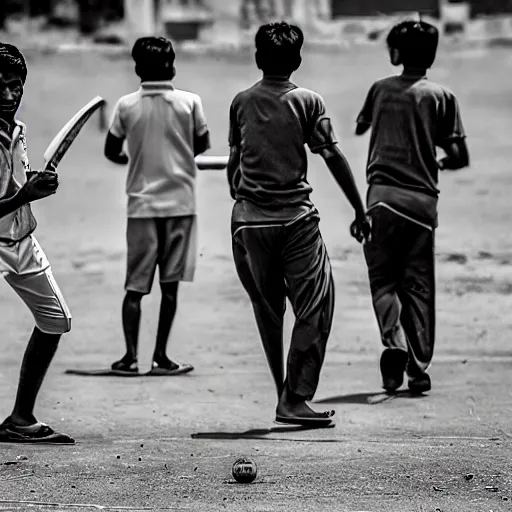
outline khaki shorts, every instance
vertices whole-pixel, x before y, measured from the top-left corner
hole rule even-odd
[[[152,286],[157,266],[158,266],[160,283],[166,283],[182,281],[193,281],[195,272],[197,253],[197,225],[195,216],[184,216],[180,217],[158,218],[128,218],[127,229],[127,272],[124,290],[137,292],[145,295],[150,293]]]
[[[71,313],[53,276],[50,265],[42,249],[34,236],[30,236],[11,246],[0,245],[0,271],[7,282],[25,303],[33,314],[37,326],[43,333],[54,334],[62,334],[71,330]]]

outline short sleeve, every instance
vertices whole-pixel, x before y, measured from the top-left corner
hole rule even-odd
[[[111,134],[120,139],[124,139],[126,137],[126,133],[121,114],[122,112],[122,102],[120,99],[116,104],[113,111],[112,115],[109,130]]]
[[[234,100],[230,107],[229,120],[229,133],[228,140],[230,147],[236,146],[240,148],[241,140],[241,136],[240,127],[239,127],[235,101]]]
[[[321,95],[315,94],[312,99],[311,107],[309,110],[309,122],[311,129],[309,136],[306,142],[312,153],[319,153],[322,149],[336,145],[337,141],[333,130],[330,118],[327,116],[325,103]]]
[[[373,120],[373,115],[374,99],[376,87],[375,83],[370,89],[367,94],[365,101],[356,121],[358,125],[359,124],[371,125]]]
[[[208,130],[207,122],[202,103],[201,99],[198,97],[196,97],[194,103],[194,112],[193,110],[195,132],[196,136],[200,137],[204,135]]]
[[[466,135],[462,121],[460,109],[457,99],[453,93],[447,91],[445,93],[439,120],[438,139],[438,143],[440,146],[449,141],[455,139],[465,138]]]

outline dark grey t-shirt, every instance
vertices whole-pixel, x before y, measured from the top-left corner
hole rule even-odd
[[[264,77],[261,81],[236,96],[230,108],[230,127],[229,140],[230,146],[239,146],[241,151],[240,176],[236,192],[238,210],[247,220],[251,217],[269,219],[290,220],[312,206],[310,199],[311,187],[307,180],[307,155],[305,145],[314,153],[318,153],[323,147],[336,144],[336,140],[327,141],[324,135],[318,131],[319,122],[327,116],[323,98],[313,91],[299,87],[284,77]]]
[[[423,218],[426,214],[435,223],[436,210],[439,191],[437,187],[439,170],[436,147],[442,147],[452,139],[465,137],[458,103],[454,94],[444,87],[429,81],[426,77],[402,74],[381,79],[372,85],[356,122],[370,124],[372,131],[370,141],[367,168],[367,179],[370,186],[385,187],[387,202],[392,201],[392,187],[403,189],[397,195],[398,207],[403,206],[413,215],[417,203]],[[369,194],[378,199],[378,194]]]

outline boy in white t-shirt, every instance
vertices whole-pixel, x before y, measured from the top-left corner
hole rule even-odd
[[[58,187],[58,175],[52,171],[32,172],[28,158],[26,140],[26,126],[15,117],[22,99],[27,72],[25,60],[19,49],[11,45],[0,43],[0,272],[6,281],[28,307],[34,317],[35,325],[22,361],[17,394],[12,412],[0,425],[0,442],[15,443],[75,444],[75,440],[66,434],[57,432],[47,425],[38,421],[34,414],[34,408],[43,381],[56,352],[61,336],[71,329],[71,314],[53,275],[50,264],[34,235],[37,223],[32,213],[30,203],[54,194]],[[9,342],[9,333],[3,329],[1,339]]]
[[[157,265],[162,296],[157,337],[150,375],[177,375],[193,371],[192,365],[176,363],[166,356],[166,347],[177,307],[178,282],[193,280],[196,260],[196,211],[195,182],[197,170],[195,157],[210,148],[209,134],[200,97],[192,93],[176,89],[173,85],[175,53],[171,42],[165,38],[145,37],[136,41],[132,51],[136,73],[141,79],[141,89],[121,98],[115,108],[105,147],[105,157],[116,163],[129,165],[126,187],[128,199],[126,295],[123,304],[123,324],[127,351],[123,358],[112,365],[113,372],[122,375],[135,375],[139,373],[137,353],[142,297],[150,293]],[[123,144],[126,140],[129,155],[123,153]]]

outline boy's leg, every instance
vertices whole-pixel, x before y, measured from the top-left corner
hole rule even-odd
[[[372,232],[371,241],[364,243],[364,253],[367,265],[374,310],[385,349],[381,356],[380,367],[383,380],[383,388],[389,392],[394,392],[402,385],[408,357],[408,345],[400,319],[401,304],[398,297],[397,290],[403,273],[404,261],[404,238],[406,234],[404,230],[410,221],[401,217],[384,207],[378,206],[369,212],[372,226]]]
[[[156,269],[158,253],[158,237],[155,219],[149,218],[127,218],[127,270],[125,284],[126,293],[123,301],[122,312],[123,329],[126,347],[126,352],[122,359],[113,363],[111,368],[121,375],[138,373],[138,344],[140,325],[142,297],[150,293]]]
[[[167,345],[177,309],[179,281],[192,281],[194,276],[196,253],[196,216],[183,216],[179,217],[155,219],[158,239],[158,261],[161,292],[162,294],[156,342],[153,357],[151,374],[169,376],[178,375],[192,371],[194,366],[188,364],[179,364],[168,358],[167,353]]]
[[[235,265],[240,280],[251,300],[259,333],[272,376],[274,380],[278,397],[283,393],[284,381],[283,327],[286,304],[286,294],[281,256],[282,244],[281,240],[283,227],[279,226],[271,226],[259,228],[248,226],[240,226],[234,225],[232,246]]]
[[[179,365],[173,362],[167,357],[166,352],[169,337],[176,313],[177,309],[178,291],[179,282],[172,282],[168,283],[160,283],[162,297],[161,298],[157,335],[154,354],[152,360],[160,366],[165,366],[169,365],[172,369],[177,369]]]
[[[420,226],[412,225],[407,237],[412,243],[407,255],[407,263],[399,291],[399,295],[402,306],[400,318],[408,341],[409,349],[409,360],[407,366],[407,373],[409,377],[409,388],[415,392],[425,392],[430,390],[431,386],[430,377],[426,373],[432,361],[435,341],[435,271],[434,232]]]
[[[61,334],[52,334],[44,333],[36,327],[35,327],[28,343],[21,366],[18,389],[13,410],[10,416],[10,420],[15,424],[21,426],[27,426],[32,425],[37,422],[34,414],[34,410],[37,397],[43,381],[55,354],[61,337]]]
[[[57,433],[50,427],[37,421],[34,415],[34,409],[39,390],[56,351],[61,335],[69,331],[71,327],[71,315],[53,275],[45,255],[34,237],[28,237],[11,250],[2,248],[0,258],[9,260],[9,270],[3,274],[7,282],[31,310],[36,322],[36,326],[29,341],[22,363],[17,394],[12,413],[0,426],[0,442],[40,442],[60,444],[74,444],[74,440],[65,434]]]
[[[312,400],[317,388],[325,355],[326,347],[333,320],[335,296],[334,283],[330,261],[318,225],[320,218],[315,214],[308,218],[301,220],[286,228],[286,241],[283,253],[284,259],[284,271],[288,294],[296,319],[293,331],[287,365],[287,374],[284,392],[280,398],[275,417],[278,421],[305,424],[329,424],[335,411],[316,413],[305,402]]]
[[[138,354],[138,343],[140,327],[141,311],[141,301],[144,294],[128,290],[125,295],[122,306],[122,315],[123,331],[125,339],[126,349],[126,353],[122,359],[112,364],[112,369],[122,373],[127,372],[131,373],[138,372],[137,356]]]

